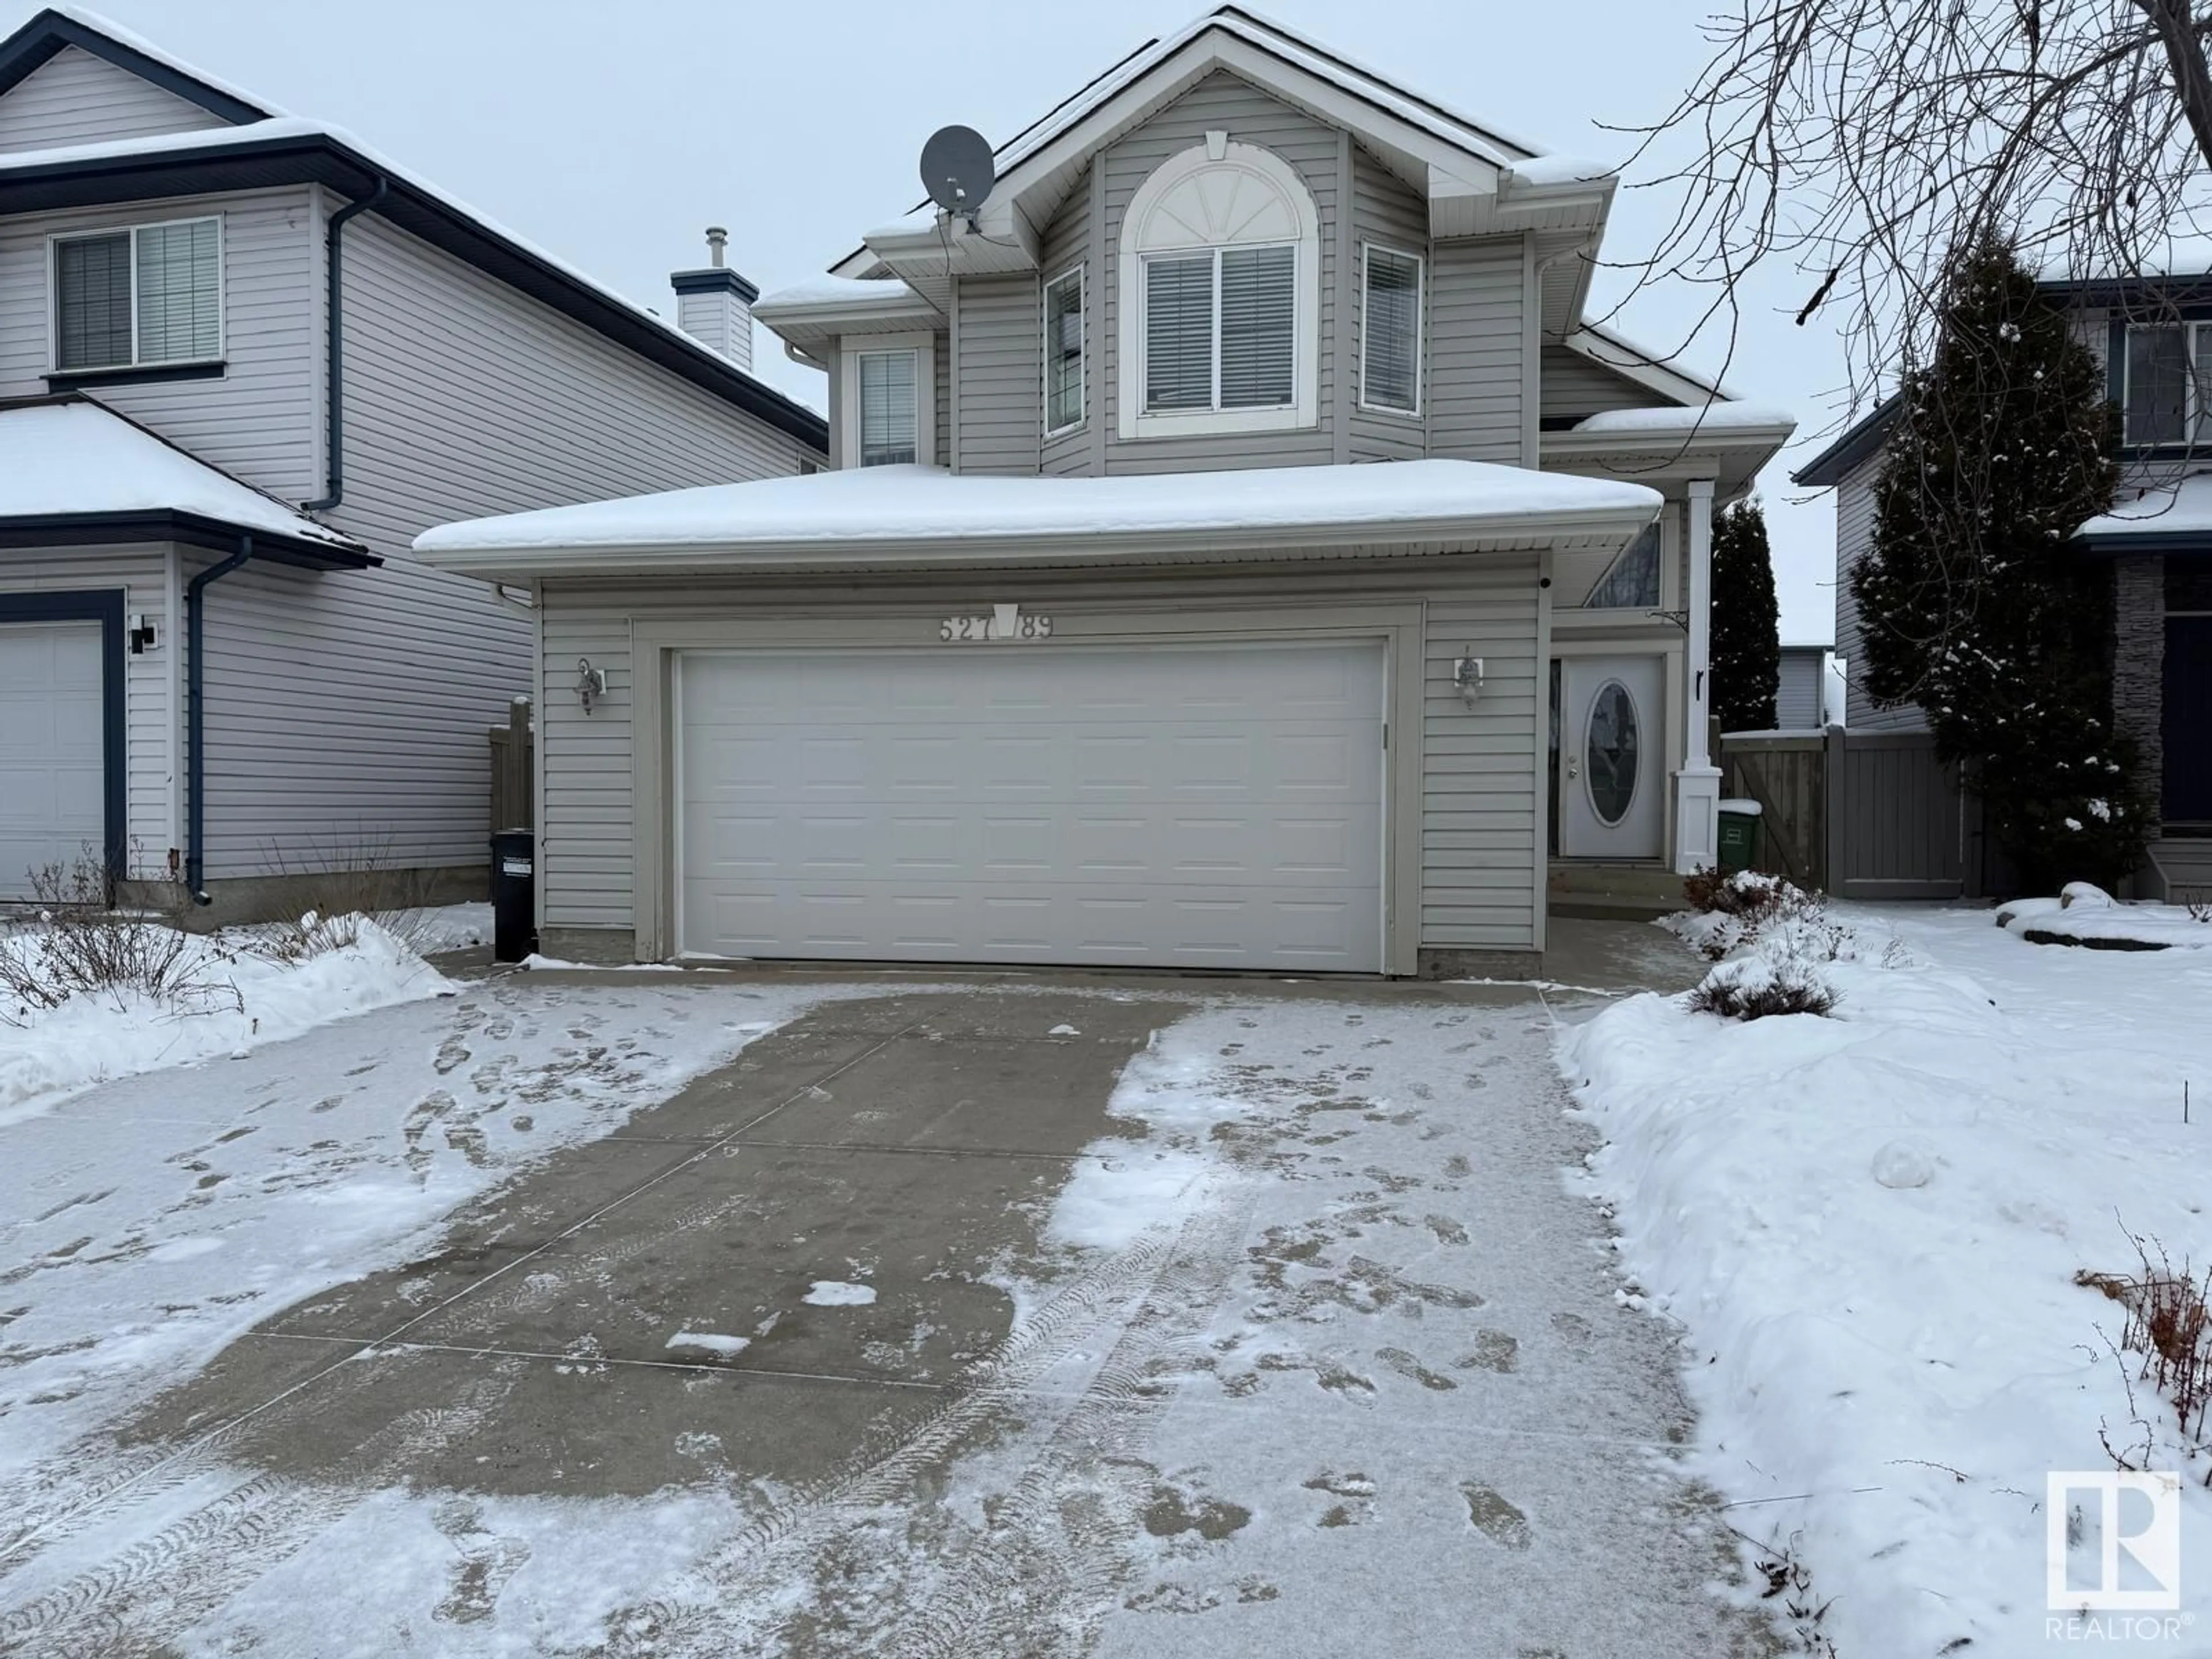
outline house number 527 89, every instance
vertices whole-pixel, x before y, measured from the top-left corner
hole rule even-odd
[[[1042,641],[1053,637],[1053,619],[1048,616],[1019,613],[1013,606],[1001,606],[992,615],[946,617],[939,623],[939,641],[945,642],[980,642],[1009,641]]]

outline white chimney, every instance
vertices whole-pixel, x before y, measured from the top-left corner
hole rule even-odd
[[[757,287],[725,264],[727,230],[712,226],[706,232],[710,257],[708,268],[672,273],[671,281],[678,296],[678,322],[682,330],[750,372],[751,368],[752,304],[759,294]]]

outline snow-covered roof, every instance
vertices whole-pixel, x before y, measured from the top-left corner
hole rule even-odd
[[[274,116],[215,128],[156,134],[0,155],[0,185],[97,163],[139,157],[198,155],[216,160],[229,151],[254,152],[266,146],[321,142],[352,158],[361,171],[389,179],[396,198],[404,192],[468,227],[471,233],[550,274],[568,290],[583,296],[598,315],[617,312],[629,340],[618,331],[612,337],[638,349],[637,332],[652,337],[658,358],[680,357],[711,368],[716,383],[742,382],[741,405],[811,441],[819,442],[820,416],[667,320],[625,298],[578,268],[393,161],[341,126],[300,118]]]
[[[1644,485],[1461,460],[1428,459],[1393,464],[1280,467],[1182,474],[1060,477],[960,475],[924,465],[872,467],[701,488],[481,520],[430,529],[415,548],[432,565],[478,571],[635,562],[608,555],[689,553],[694,564],[792,555],[822,562],[858,562],[890,553],[942,562],[988,553],[1060,551],[1094,558],[1140,546],[1244,557],[1229,550],[1459,539],[1513,533],[1544,542],[1579,529],[1625,538],[1660,509],[1660,495]]]
[[[254,106],[274,118],[284,112],[261,96],[228,82],[179,58],[135,32],[93,10],[67,4],[52,4],[40,8],[110,40],[175,72],[241,103]]]
[[[64,398],[0,408],[0,520],[88,514],[182,514],[255,532],[358,556],[364,550],[358,542],[188,454],[143,428],[87,398]]]
[[[927,303],[903,281],[888,278],[862,279],[825,275],[803,280],[762,297],[755,305],[756,313],[780,308],[828,309],[847,307],[863,311],[910,302]]]
[[[1777,407],[1740,402],[1721,401],[1694,406],[1625,409],[1597,412],[1583,419],[1571,429],[1576,434],[1714,434],[1795,429],[1795,416]]]
[[[2075,532],[2076,538],[2088,543],[2118,542],[2149,537],[2197,536],[2212,538],[2212,473],[2200,472],[2177,478],[2165,478],[2130,492],[2107,514],[2088,520]]]

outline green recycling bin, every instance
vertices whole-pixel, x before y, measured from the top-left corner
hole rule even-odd
[[[1717,842],[1719,866],[1723,872],[1732,872],[1756,868],[1759,860],[1761,805],[1755,799],[1725,799],[1720,801]]]

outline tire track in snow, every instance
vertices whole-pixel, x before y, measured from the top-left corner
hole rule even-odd
[[[338,1521],[382,1486],[389,1467],[430,1455],[477,1428],[503,1383],[475,1384],[461,1405],[410,1412],[372,1433],[325,1479],[311,1480],[269,1474],[253,1475],[99,1564],[17,1608],[0,1613],[0,1654],[34,1654],[56,1659],[124,1659],[124,1656],[167,1652],[169,1644]]]

